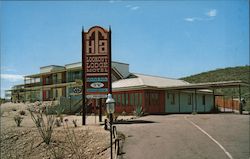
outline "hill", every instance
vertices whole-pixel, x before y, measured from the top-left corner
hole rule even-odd
[[[250,84],[250,66],[239,66],[235,67],[230,67],[219,69],[214,70],[193,75],[186,77],[181,78],[181,79],[191,83],[195,83],[214,82],[225,81],[240,80],[242,81]],[[215,91],[218,93],[222,93],[228,96],[233,96],[237,97],[238,95],[238,88],[227,88],[223,89],[219,89]],[[242,87],[242,96],[247,99],[249,99],[250,95],[249,92],[249,88],[244,87],[243,89]]]

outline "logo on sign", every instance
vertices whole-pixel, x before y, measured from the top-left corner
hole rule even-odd
[[[81,93],[81,88],[77,87],[75,87],[74,89],[73,87],[73,92],[76,93]]]
[[[103,83],[97,82],[96,83],[92,83],[90,86],[93,88],[101,88],[105,85]]]

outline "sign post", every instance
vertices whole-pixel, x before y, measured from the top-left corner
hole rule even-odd
[[[85,101],[85,95],[87,99],[88,98],[95,99],[106,98],[108,93],[111,93],[111,29],[107,30],[103,28],[98,26],[94,26],[87,31],[89,32],[82,32],[82,55],[83,83],[83,87],[82,91],[83,97],[83,120],[82,124],[85,125],[86,112]]]

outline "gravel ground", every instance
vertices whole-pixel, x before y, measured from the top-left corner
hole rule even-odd
[[[34,123],[31,118],[30,114],[27,110],[27,105],[20,103],[6,103],[1,105],[1,159],[14,158],[24,158],[41,159],[61,157],[64,158],[93,158],[104,159],[109,158],[108,148],[109,146],[109,132],[104,130],[103,127],[99,126],[98,117],[91,116],[86,119],[87,126],[81,126],[81,116],[77,116],[71,115],[72,116],[63,115],[64,119],[68,119],[68,122],[63,122],[61,127],[55,127],[52,137],[52,142],[48,145],[42,142],[42,139]],[[14,121],[14,116],[21,110],[27,111],[26,112],[21,123],[21,127],[17,127]],[[74,127],[72,120],[77,119],[78,126]]]

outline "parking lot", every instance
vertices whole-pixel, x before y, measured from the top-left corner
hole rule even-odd
[[[145,116],[138,119],[146,122],[144,123],[140,123],[136,122],[132,124],[117,125],[118,130],[125,134],[126,138],[123,148],[123,154],[120,158],[133,159],[137,159],[141,158],[146,159],[169,159],[189,158],[196,159],[194,158],[221,159],[233,158],[236,159],[249,159],[249,115],[227,114],[199,114],[195,115],[173,115],[151,116]]]

